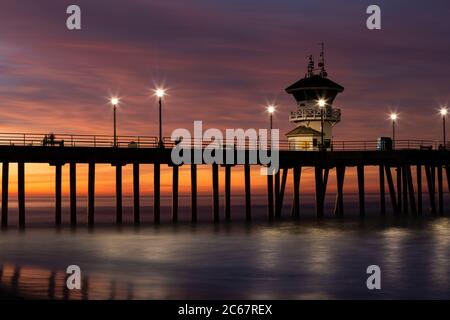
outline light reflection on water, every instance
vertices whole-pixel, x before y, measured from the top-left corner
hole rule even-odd
[[[77,230],[45,228],[29,229],[24,232],[10,230],[0,231],[0,286],[13,295],[35,298],[74,299],[163,299],[226,298],[249,299],[408,298],[450,298],[449,268],[450,264],[450,220],[446,218],[438,219],[408,219],[397,221],[377,219],[363,221],[346,219],[342,221],[332,219],[323,221],[282,222],[272,225],[264,223],[217,225],[206,224],[132,228],[97,228],[92,231],[81,228]],[[83,272],[83,287],[81,291],[64,290],[65,268],[72,264],[79,265]],[[366,289],[366,267],[376,263],[382,268],[382,291],[375,292]]]

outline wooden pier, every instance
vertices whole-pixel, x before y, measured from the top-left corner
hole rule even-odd
[[[356,167],[359,209],[360,216],[364,217],[366,213],[365,198],[365,170],[369,167],[377,167],[379,174],[379,187],[380,215],[386,215],[386,187],[393,213],[397,215],[402,214],[421,215],[427,212],[423,206],[423,187],[425,183],[431,215],[441,216],[445,214],[444,202],[444,181],[450,187],[450,150],[421,150],[413,148],[391,151],[358,150],[346,151],[303,151],[279,150],[280,170],[273,176],[267,176],[267,220],[281,219],[285,197],[285,193],[288,175],[292,173],[293,181],[292,217],[297,218],[301,217],[300,206],[301,196],[300,185],[303,168],[313,168],[315,176],[315,202],[317,219],[325,216],[324,205],[330,171],[336,171],[336,200],[334,214],[338,217],[343,217],[345,213],[344,202],[344,187],[347,168]],[[88,201],[87,220],[89,226],[95,226],[95,188],[97,164],[108,164],[115,167],[116,185],[116,224],[123,224],[122,183],[122,167],[129,165],[133,167],[133,210],[134,224],[139,225],[141,221],[140,198],[140,164],[153,164],[153,185],[154,189],[153,220],[156,225],[161,222],[161,183],[160,178],[161,166],[171,167],[173,172],[172,187],[172,222],[178,222],[179,172],[180,166],[172,164],[170,148],[147,147],[129,148],[87,146],[56,147],[20,145],[0,145],[0,162],[2,162],[2,184],[1,223],[2,227],[8,227],[8,202],[10,163],[17,163],[18,185],[18,202],[19,226],[23,229],[26,225],[26,197],[25,193],[26,173],[26,165],[33,163],[46,163],[55,168],[55,225],[59,226],[62,222],[62,198],[61,183],[63,166],[69,166],[70,176],[70,224],[75,227],[78,221],[77,210],[77,164],[88,164]],[[252,166],[262,167],[259,162],[233,165],[219,164],[211,164],[213,208],[211,221],[215,222],[232,220],[231,206],[232,204],[231,171],[238,166],[243,166],[245,198],[245,221],[252,221],[252,184],[250,172]],[[185,165],[190,167],[191,192],[191,222],[198,221],[197,164]],[[223,218],[219,206],[219,183],[224,183],[225,202]],[[219,167],[225,171],[225,181],[219,181]],[[422,182],[422,173],[426,179]]]

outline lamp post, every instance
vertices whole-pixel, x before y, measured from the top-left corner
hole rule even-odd
[[[323,99],[319,99],[317,103],[318,107],[319,106],[321,118],[321,144],[319,149],[322,151],[324,150],[324,126],[323,109],[324,109],[326,105],[326,101]]]
[[[110,101],[113,106],[113,112],[114,116],[113,118],[114,134],[114,141],[113,146],[116,147],[118,146],[117,139],[117,133],[116,120],[116,116],[117,106],[119,102],[119,99],[115,97],[113,99],[112,97]]]
[[[276,107],[273,105],[268,105],[267,107],[267,111],[269,114],[269,125],[270,129],[269,133],[270,145],[270,149],[271,147],[271,141],[273,125],[273,114],[275,111]]]
[[[390,116],[390,118],[392,122],[392,135],[393,149],[395,149],[395,136],[396,122],[398,118],[398,114],[394,113],[393,112]]]
[[[448,113],[448,111],[446,107],[442,107],[440,110],[440,113],[442,117],[443,123],[443,147],[446,148],[446,117]]]
[[[162,88],[158,88],[154,90],[156,98],[157,97],[158,97],[159,107],[159,136],[158,147],[163,148],[164,146],[162,135],[162,99],[166,94],[166,90]]]

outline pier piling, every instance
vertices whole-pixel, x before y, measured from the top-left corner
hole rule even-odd
[[[439,215],[442,216],[444,215],[444,210],[443,191],[443,170],[442,165],[438,165],[437,167],[437,171],[438,189],[438,203]]]
[[[422,215],[423,208],[422,189],[422,167],[421,165],[417,165],[416,167],[417,181],[417,211],[418,215]]]
[[[250,169],[250,165],[248,164],[244,164],[245,187],[245,209],[246,221],[251,221],[251,182]]]
[[[71,161],[70,166],[70,223],[72,227],[76,226],[77,222],[77,214],[76,193],[76,163]]]
[[[135,162],[133,164],[133,206],[134,224],[139,226],[140,222],[140,167],[139,163]]]
[[[227,221],[231,221],[231,166],[227,165],[225,167],[225,220]]]
[[[219,210],[219,167],[217,163],[213,163],[212,166],[212,179],[213,199],[213,220],[216,224],[220,221]]]
[[[190,167],[191,171],[191,221],[195,223],[198,219],[197,208],[197,165],[192,163]]]
[[[1,226],[4,228],[8,226],[8,205],[9,173],[9,163],[7,162],[3,162],[2,167],[2,205],[1,222]]]
[[[121,225],[123,220],[123,216],[122,195],[122,165],[120,164],[115,164],[116,174],[116,224]]]
[[[175,165],[173,165],[172,170],[172,218],[172,222],[174,223],[178,222],[178,202],[179,182],[179,166]]]
[[[300,215],[300,187],[301,171],[301,167],[297,166],[293,169],[294,196],[293,194],[293,216],[297,219]]]
[[[159,225],[160,221],[160,163],[155,161],[154,166],[154,216],[154,223]]]
[[[359,198],[359,202],[360,216],[363,217],[365,216],[365,177],[364,166],[362,165],[358,165],[357,168],[358,184]]]
[[[55,167],[55,222],[56,226],[60,226],[62,222],[62,164],[56,164]]]
[[[267,201],[268,209],[268,217],[269,221],[273,221],[274,217],[274,191],[273,176],[272,174],[268,174],[267,177],[267,185],[268,193],[267,191],[268,199],[268,203]]]
[[[18,165],[18,198],[19,220],[19,227],[24,229],[25,225],[25,166],[24,162],[19,162]]]
[[[380,211],[382,216],[384,216],[386,213],[386,209],[385,190],[385,184],[384,167],[383,165],[379,165],[379,178],[380,198]]]
[[[316,198],[316,216],[319,218],[323,218],[324,214],[324,185],[322,167],[316,164],[315,169],[315,186],[316,192],[315,190]]]
[[[88,166],[88,224],[90,227],[94,226],[95,220],[95,163],[91,162],[90,162]]]

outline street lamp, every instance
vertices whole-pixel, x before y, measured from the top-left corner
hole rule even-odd
[[[159,103],[159,138],[158,145],[160,148],[164,147],[164,146],[162,138],[162,99],[166,94],[166,90],[162,88],[158,88],[154,90],[155,95],[158,99]]]
[[[276,106],[272,105],[269,105],[267,108],[267,112],[269,113],[270,125],[270,130],[274,129],[273,128],[273,113],[275,112]]]
[[[390,118],[392,122],[392,135],[393,147],[395,150],[395,130],[396,122],[398,118],[398,114],[396,113],[391,113]]]
[[[112,98],[111,98],[110,102],[113,106],[114,120],[113,119],[114,131],[114,141],[113,146],[116,147],[118,146],[117,141],[117,136],[116,119],[116,114],[117,106],[119,103],[119,98],[115,97],[114,97]]]
[[[446,117],[448,113],[448,109],[446,107],[442,107],[440,110],[440,113],[442,117],[443,123],[443,145],[445,149],[446,147]]]
[[[317,101],[317,105],[318,105],[320,109],[321,121],[321,141],[320,150],[324,150],[324,127],[323,110],[326,105],[326,100],[322,98]]]

